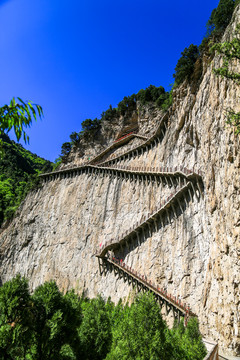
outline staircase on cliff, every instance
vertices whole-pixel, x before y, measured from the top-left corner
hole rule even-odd
[[[127,181],[154,182],[159,184],[172,186],[174,190],[167,198],[161,200],[152,213],[144,214],[141,219],[116,238],[101,244],[95,255],[98,257],[100,274],[105,275],[107,271],[114,272],[118,279],[122,279],[132,285],[139,291],[149,291],[153,293],[156,300],[162,309],[164,307],[167,315],[171,312],[174,318],[180,321],[180,316],[184,317],[186,324],[190,316],[198,316],[193,313],[188,304],[184,303],[180,298],[173,296],[143,275],[136,271],[125,263],[121,258],[114,253],[120,253],[124,246],[129,251],[130,247],[140,245],[140,233],[147,231],[157,231],[159,227],[164,227],[166,221],[170,223],[181,214],[183,213],[189,202],[199,198],[203,195],[204,189],[200,171],[194,169],[190,170],[183,167],[177,168],[165,167],[123,166],[119,164],[123,160],[137,157],[155,146],[163,140],[167,126],[167,117],[165,116],[155,132],[149,139],[133,131],[124,134],[111,145],[87,163],[75,168],[65,169],[41,175],[41,178],[46,182],[52,180],[78,176],[84,173],[89,175],[108,176],[111,178],[118,177]],[[126,144],[126,143],[135,136],[145,141],[140,145],[115,156],[113,151]],[[205,340],[205,344],[209,346],[209,352],[205,359],[217,359],[217,344],[209,342]]]

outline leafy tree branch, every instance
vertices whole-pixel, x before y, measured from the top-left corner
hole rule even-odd
[[[15,134],[18,141],[23,137],[25,143],[29,142],[29,138],[24,129],[25,128],[29,128],[32,123],[32,119],[37,120],[37,116],[42,119],[43,115],[43,111],[41,105],[34,104],[30,101],[24,102],[21,98],[17,97],[18,102],[15,101],[17,100],[13,97],[9,105],[5,105],[0,108],[0,135],[8,132],[13,129]]]

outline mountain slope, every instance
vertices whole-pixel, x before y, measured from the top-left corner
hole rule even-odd
[[[39,157],[27,150],[21,145],[11,140],[7,135],[2,135],[3,145],[3,153],[0,159],[0,226],[3,221],[11,217],[21,202],[32,188],[37,185],[38,180],[37,178],[38,174],[42,172],[51,171],[53,167],[51,162]]]

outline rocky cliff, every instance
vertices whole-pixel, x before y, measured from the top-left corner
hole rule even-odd
[[[225,108],[230,107],[240,112],[239,100],[240,90],[233,82],[216,77],[211,70],[221,64],[221,58],[217,55],[213,60],[203,59],[203,71],[196,87],[186,83],[174,91],[174,101],[172,107],[166,115],[152,104],[141,108],[129,117],[127,124],[138,124],[138,136],[130,136],[114,143],[115,137],[126,125],[126,119],[122,118],[120,124],[113,124],[111,134],[106,126],[97,144],[93,143],[81,153],[77,152],[71,154],[65,169],[78,166],[90,159],[91,167],[86,167],[44,178],[40,189],[28,195],[11,224],[1,230],[1,258],[0,273],[2,282],[19,273],[29,278],[32,289],[49,279],[55,279],[61,289],[75,288],[79,293],[83,291],[91,297],[99,293],[116,301],[120,298],[128,298],[132,290],[128,284],[111,272],[101,275],[95,255],[104,244],[119,241],[129,229],[133,229],[141,223],[143,217],[147,218],[185,185],[188,180],[177,170],[182,167],[192,170],[197,176],[190,181],[192,185],[169,207],[162,210],[154,223],[149,221],[139,233],[140,240],[124,244],[114,251],[127,264],[156,283],[174,296],[180,296],[198,316],[203,335],[217,341],[224,352],[240,355],[239,270],[239,230],[240,226],[239,207],[239,169],[240,165],[239,140],[231,128],[225,126]],[[237,10],[225,36],[230,36],[240,19],[240,10]],[[107,149],[96,161],[93,157]]]

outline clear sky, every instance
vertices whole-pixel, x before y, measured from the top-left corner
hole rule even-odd
[[[15,0],[0,0],[0,106],[8,103],[13,96],[18,96],[26,100],[31,100],[41,105],[44,111],[44,119],[33,124],[28,133],[30,137],[30,143],[26,148],[39,155],[53,161],[60,154],[62,143],[68,141],[71,132],[81,130],[81,122],[87,118],[96,118],[111,105],[115,107],[122,98],[150,85],[163,86],[168,90],[173,81],[172,74],[182,51],[192,43],[199,45],[206,31],[205,25],[212,11],[218,4],[219,0],[203,0],[199,1],[187,0],[177,1],[145,0]]]

